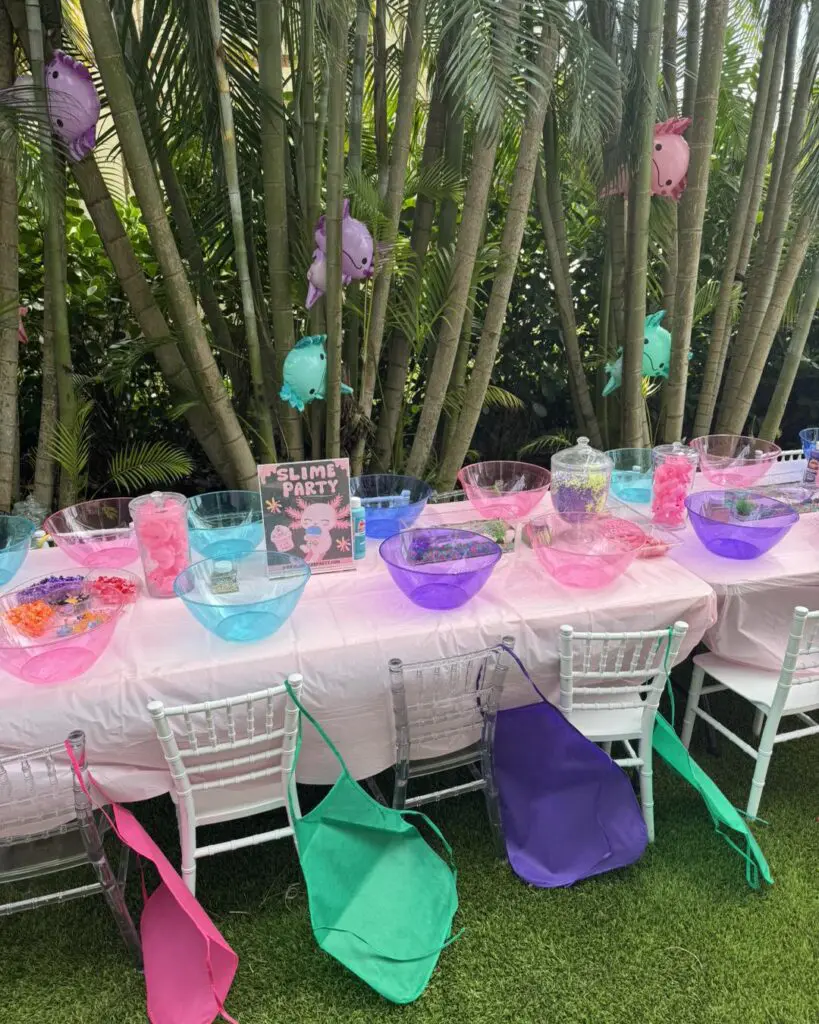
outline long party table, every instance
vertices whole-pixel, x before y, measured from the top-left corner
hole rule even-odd
[[[681,658],[686,656],[716,620],[716,597],[708,584],[669,558],[636,561],[621,580],[602,591],[567,590],[553,582],[526,546],[504,556],[483,590],[462,609],[436,613],[417,608],[398,590],[379,559],[375,542],[369,542],[367,556],[353,572],[313,576],[292,616],[274,636],[262,642],[241,645],[221,641],[198,624],[179,600],[141,598],[119,625],[108,648],[90,672],[68,683],[48,686],[31,685],[0,671],[0,754],[14,753],[61,741],[72,728],[84,729],[93,771],[115,799],[126,801],[157,796],[170,790],[170,781],[146,706],[152,698],[173,705],[231,696],[279,683],[291,672],[304,674],[304,703],[320,720],[358,778],[368,777],[394,764],[394,731],[387,665],[394,656],[409,661],[449,656],[492,645],[506,635],[514,636],[516,652],[547,695],[555,699],[559,688],[558,633],[561,624],[603,631],[662,628],[682,618],[690,627]],[[310,729],[306,729],[298,779],[310,783],[332,783],[338,766]],[[33,551],[13,584],[38,576],[77,569],[58,549]],[[514,665],[507,675],[503,704],[511,706],[532,701],[531,689]]]

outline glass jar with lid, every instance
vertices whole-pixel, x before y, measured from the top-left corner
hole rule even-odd
[[[613,466],[613,461],[608,455],[591,447],[587,437],[579,437],[576,446],[564,449],[551,457],[551,495],[555,510],[566,519],[602,512],[607,503]]]

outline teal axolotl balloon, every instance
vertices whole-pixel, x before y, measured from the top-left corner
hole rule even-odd
[[[666,311],[661,310],[645,318],[642,372],[643,377],[668,377],[670,365],[671,334],[660,325]],[[616,361],[605,364],[605,370],[608,375],[608,380],[602,393],[605,397],[622,385],[622,348]]]
[[[326,335],[303,337],[285,357],[283,369],[283,384],[279,397],[300,412],[315,399],[324,399],[326,395],[327,370]],[[341,383],[341,393],[352,394],[352,389]]]

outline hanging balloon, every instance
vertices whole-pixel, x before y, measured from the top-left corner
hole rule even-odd
[[[326,383],[327,377],[326,334],[302,338],[286,356],[283,366],[283,384],[279,397],[300,412],[315,399],[324,399],[326,395]],[[352,394],[352,389],[342,382],[340,391],[344,394]]]
[[[363,222],[352,217],[349,211],[349,200],[345,200],[343,205],[342,226],[342,284],[346,286],[352,279],[362,279],[371,277],[373,273],[373,259],[374,245],[371,233]],[[307,273],[308,291],[305,305],[309,309],[326,290],[326,218],[323,214],[318,220],[314,236],[317,247],[313,254],[313,261]]]
[[[670,364],[671,335],[661,324],[666,312],[662,310],[645,318],[642,370],[642,377],[668,377]],[[622,353],[614,362],[605,364],[605,372],[609,375],[602,396],[608,396],[622,384]]]
[[[651,190],[653,195],[668,197],[678,200],[686,189],[690,154],[688,144],[682,135],[691,124],[691,119],[678,117],[655,125],[654,130],[652,161]],[[625,169],[621,169],[615,181],[601,191],[601,198],[618,194],[627,195],[629,190],[629,175]]]

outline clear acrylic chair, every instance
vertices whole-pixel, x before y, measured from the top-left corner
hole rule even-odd
[[[506,636],[499,645],[454,657],[407,664],[398,659],[389,660],[389,673],[396,734],[396,757],[393,808],[409,808],[479,790],[484,791],[489,820],[499,843],[500,839],[499,807],[492,761],[492,749],[497,711],[510,659],[503,646],[513,649],[514,639]],[[455,769],[469,766],[473,778],[467,782],[413,796],[408,796],[409,780]]]
[[[774,747],[778,744],[819,734],[819,719],[810,715],[819,711],[819,611],[809,612],[807,608],[796,606],[785,654],[779,671],[762,670],[729,662],[711,653],[696,655],[682,731],[682,743],[689,746],[696,718],[700,718],[732,742],[756,762],[746,811],[750,818],[756,817]],[[759,745],[755,748],[699,706],[702,696],[725,690],[731,690],[755,707],[753,734]],[[779,731],[781,720],[787,717],[794,717],[803,726],[784,732]],[[706,674],[716,681],[713,685],[703,685]]]
[[[140,941],[124,900],[129,850],[123,846],[119,859],[118,872],[114,873],[102,844],[108,826],[105,817],[93,809],[89,798],[77,780],[63,744],[59,744],[0,758],[0,884],[13,884],[89,866],[97,878],[94,882],[0,904],[0,917],[97,894],[103,895],[125,942],[137,965],[141,965]],[[86,791],[90,791],[83,731],[73,731],[67,738],[81,772]]]
[[[569,721],[588,739],[602,746],[610,756],[614,742],[622,743],[627,756],[613,758],[620,767],[639,769],[641,804],[649,841],[654,842],[653,752],[652,741],[654,723],[661,695],[688,628],[687,622],[679,621],[668,629],[639,632],[604,633],[578,632],[568,625],[561,626],[559,641],[560,671],[560,709]]]
[[[286,787],[293,761],[300,713],[282,685],[239,696],[170,708],[155,700],[147,704],[173,781],[171,795],[176,807],[180,839],[182,877],[192,894],[196,887],[196,860],[292,836]],[[197,846],[197,828],[238,819],[282,808],[288,811],[288,825],[244,837],[203,846]],[[299,674],[288,677],[296,698],[300,697],[303,679]],[[298,814],[298,801],[294,781],[290,792]]]

